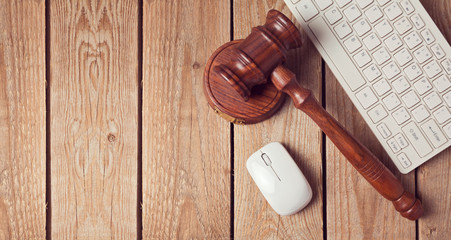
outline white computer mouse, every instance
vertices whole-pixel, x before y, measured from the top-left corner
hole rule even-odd
[[[310,186],[305,177],[285,148],[279,142],[274,142],[266,145],[253,154],[247,161],[246,166],[252,178],[272,208],[280,215],[291,215],[303,209],[310,201],[312,197],[312,191]]]

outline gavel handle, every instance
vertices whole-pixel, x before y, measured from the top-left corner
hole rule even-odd
[[[351,134],[344,129],[339,122],[335,119],[319,104],[311,93],[311,91],[300,86],[296,80],[295,74],[281,65],[275,69],[271,75],[271,80],[278,89],[288,94],[294,102],[295,107],[301,110],[311,117],[347,159],[364,178],[384,197],[389,200],[394,204],[395,208],[402,216],[412,220],[418,219],[423,213],[421,201],[415,197],[412,193],[405,191],[400,181],[371,152],[354,138]]]

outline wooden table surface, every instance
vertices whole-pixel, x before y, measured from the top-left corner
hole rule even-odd
[[[406,176],[399,173],[346,95],[307,37],[303,47],[290,53],[289,68],[296,72],[302,85],[311,89],[329,112],[370,149],[400,178],[407,189],[417,194],[424,202],[425,216],[416,222],[405,219],[360,176],[307,116],[299,111],[288,101],[276,115],[264,122],[248,126],[233,125],[218,117],[208,106],[202,90],[203,69],[210,54],[223,43],[248,36],[251,27],[263,24],[267,10],[275,8],[292,17],[282,0],[98,0],[69,1],[59,0],[0,0],[0,173],[0,239],[270,239],[451,239],[451,147]],[[244,161],[257,149],[271,141],[280,141],[287,147],[313,187],[313,199],[306,209],[292,216],[282,218],[274,212],[259,192],[246,170]],[[451,37],[451,0],[421,0],[450,43]]]

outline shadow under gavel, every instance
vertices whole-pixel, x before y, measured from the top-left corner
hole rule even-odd
[[[296,75],[282,65],[285,62],[288,50],[300,47],[302,44],[300,32],[288,18],[276,10],[272,10],[268,12],[265,25],[253,28],[251,33],[248,37],[237,44],[227,44],[220,48],[230,48],[227,53],[229,62],[216,64],[212,69],[217,78],[227,82],[232,89],[246,102],[253,97],[251,93],[254,86],[266,84],[269,78],[277,89],[289,95],[294,103],[295,107],[306,113],[321,129],[355,168],[381,195],[394,203],[395,208],[402,216],[412,220],[418,219],[423,213],[422,203],[412,193],[405,191],[400,181],[380,162],[378,158],[346,131],[317,101],[309,90],[300,86],[296,79]]]

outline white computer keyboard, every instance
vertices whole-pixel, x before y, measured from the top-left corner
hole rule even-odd
[[[418,0],[284,0],[310,38],[350,98],[398,168],[403,173],[407,173],[414,169],[451,145],[451,78],[451,47]]]

